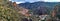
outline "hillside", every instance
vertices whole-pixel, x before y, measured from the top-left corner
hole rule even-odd
[[[12,2],[7,0],[0,0],[1,2],[0,3],[3,3],[1,4],[0,5],[0,21],[21,21],[22,18],[26,16],[22,15],[22,13],[18,13],[21,9],[19,7],[15,8]],[[5,3],[5,1],[6,1],[6,2]],[[18,8],[18,9],[17,10],[17,8]],[[23,8],[22,7],[22,9],[23,9]]]
[[[58,2],[36,2],[32,3],[26,2],[27,3],[23,3],[17,4],[20,6],[27,9],[32,10],[34,14],[39,14],[38,11],[39,13],[41,9],[39,8],[42,7],[44,11],[45,10],[46,10],[45,13],[47,11],[46,8],[51,11],[52,9],[53,11],[54,6],[60,3]]]
[[[23,7],[28,9],[32,9],[37,8],[41,6],[52,8],[53,7],[57,4],[59,4],[59,2],[37,2],[31,3],[27,2],[25,3],[17,4]]]

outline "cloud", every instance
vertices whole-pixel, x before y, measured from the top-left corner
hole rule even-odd
[[[25,3],[25,1],[21,0],[22,1],[18,0],[8,0],[10,1],[18,3],[16,4]]]
[[[8,0],[11,1],[13,0]]]
[[[41,1],[39,0],[8,0],[10,1],[18,3],[16,4],[28,2],[33,3],[34,2]]]
[[[23,3],[21,2],[15,2],[18,4]]]
[[[26,2],[16,2],[17,4],[24,3]]]
[[[11,1],[17,2],[24,1],[26,0],[8,0]]]
[[[21,2],[19,1],[31,2],[41,1],[48,2],[60,2],[60,0],[8,0],[10,1]]]
[[[44,0],[44,2],[60,2],[60,0]]]
[[[17,4],[21,3],[30,2],[31,3],[39,1],[48,2],[60,2],[60,0],[8,0],[10,1],[18,3]]]

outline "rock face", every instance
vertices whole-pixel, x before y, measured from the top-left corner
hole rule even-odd
[[[20,13],[25,16],[30,16],[29,12],[28,14],[29,10],[27,9],[22,7],[18,7],[20,6],[15,3],[17,2],[14,2],[13,5],[18,12],[19,13]]]

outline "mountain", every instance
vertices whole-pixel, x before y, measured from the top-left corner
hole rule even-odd
[[[54,6],[60,3],[58,2],[42,2],[38,1],[40,2],[29,3],[29,2],[18,4],[20,6],[24,8],[32,10],[34,14],[40,14],[37,12],[42,12],[40,10],[42,9],[39,7],[41,7],[45,10],[47,7],[49,10],[53,10]]]
[[[27,2],[25,3],[17,4],[25,8],[30,9],[36,8],[40,6],[44,6],[45,7],[46,6],[50,8],[51,8],[57,4],[59,4],[59,2],[37,2],[31,3]]]

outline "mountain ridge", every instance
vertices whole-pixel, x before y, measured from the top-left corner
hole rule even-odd
[[[28,2],[19,4],[18,5],[28,9],[31,9],[37,7],[42,6],[46,6],[50,8],[54,7],[56,4],[59,4],[59,2],[37,2],[31,3]],[[36,7],[34,7],[34,6],[35,6]]]
[[[55,7],[55,5],[59,4],[59,2],[34,2],[34,3],[29,3],[29,2],[18,4],[20,6],[24,8],[29,9],[29,10],[32,10],[34,14],[41,14],[42,8],[43,10],[46,10],[46,11],[43,12],[47,12],[47,9],[49,9],[50,11],[53,10],[54,7]],[[46,9],[46,8],[48,8]]]

